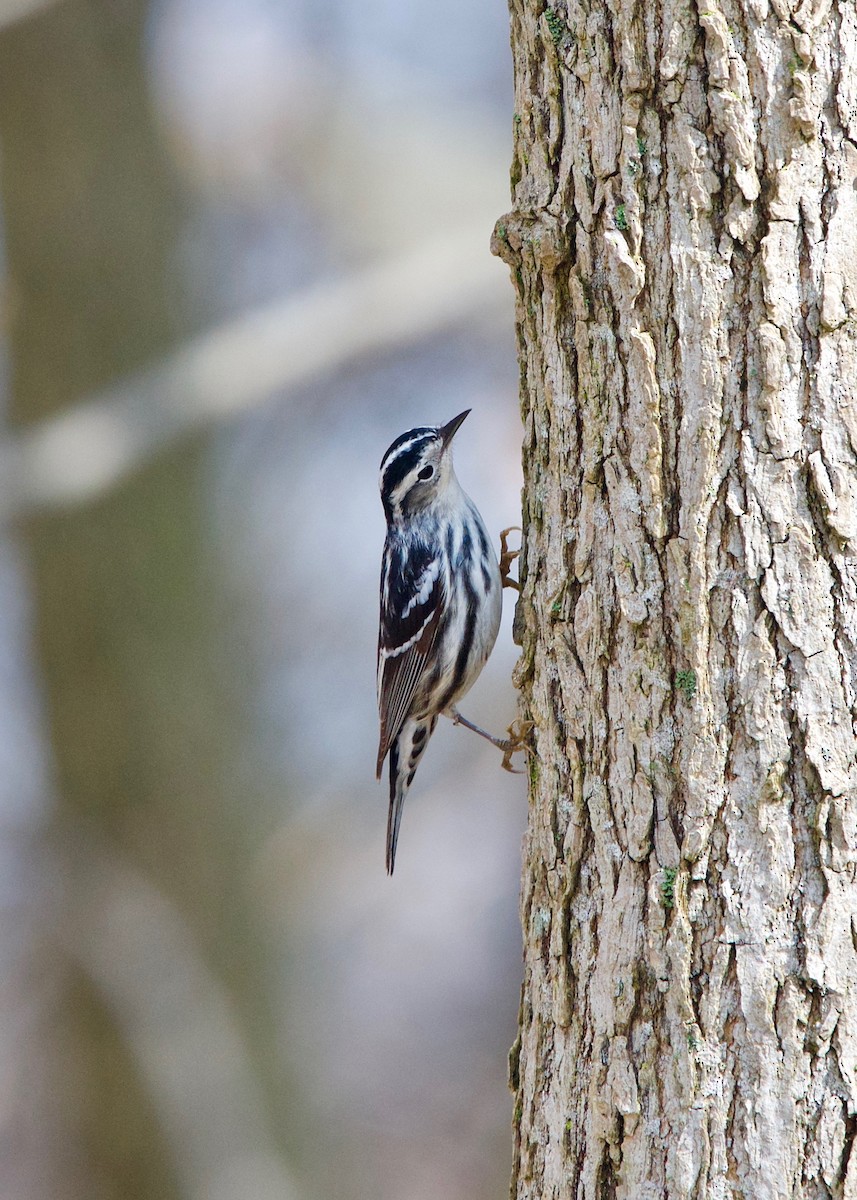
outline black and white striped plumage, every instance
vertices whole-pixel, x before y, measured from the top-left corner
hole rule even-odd
[[[493,647],[501,618],[502,592],[499,565],[478,510],[457,482],[452,463],[452,438],[470,410],[466,411],[442,427],[417,427],[400,436],[388,449],[381,462],[380,487],[388,528],[382,563],[378,674],[378,697],[381,728],[377,764],[378,779],[389,753],[390,789],[386,861],[388,872],[392,875],[403,803],[417,767],[440,714],[454,715],[452,708],[474,683]]]

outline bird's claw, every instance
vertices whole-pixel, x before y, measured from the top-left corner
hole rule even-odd
[[[534,726],[534,722],[528,720],[516,719],[507,730],[509,737],[501,746],[504,752],[501,765],[503,769],[511,773],[525,773],[524,771],[513,767],[511,763],[511,756],[517,751],[522,750],[528,753],[532,753],[532,748],[528,742],[529,735]]]
[[[521,527],[511,526],[500,532],[501,552],[499,561],[502,587],[510,587],[520,592],[520,584],[518,580],[512,578],[509,573],[512,563],[522,554],[520,549],[512,551],[508,549],[508,535],[514,531],[521,531]]]

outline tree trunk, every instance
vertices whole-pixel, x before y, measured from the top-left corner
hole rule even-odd
[[[535,723],[522,898],[525,962],[520,1034],[511,1056],[516,1136],[513,1195],[535,1199],[857,1197],[857,939],[855,711],[857,676],[857,20],[853,0],[771,0],[594,4],[511,0],[515,101],[514,210],[497,223],[493,245],[515,276],[525,442],[523,590],[516,623],[523,649],[518,671],[524,707]]]

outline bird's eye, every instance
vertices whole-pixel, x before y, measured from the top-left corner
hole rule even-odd
[[[424,481],[430,479],[434,473],[434,467],[431,465],[427,465],[418,472],[417,478]]]

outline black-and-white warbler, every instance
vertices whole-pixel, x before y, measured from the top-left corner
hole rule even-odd
[[[465,411],[441,427],[416,427],[398,437],[383,455],[380,471],[380,490],[388,527],[382,562],[378,656],[378,694],[380,725],[377,778],[389,753],[390,794],[386,850],[387,871],[392,875],[404,800],[424,751],[441,713],[485,736],[508,753],[520,744],[520,738],[496,739],[462,717],[454,706],[476,680],[495,643],[501,617],[502,597],[501,571],[480,514],[457,480],[452,463],[452,439],[470,410]]]

